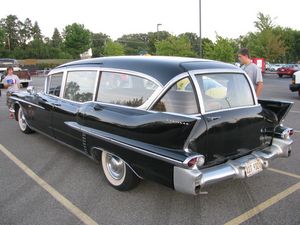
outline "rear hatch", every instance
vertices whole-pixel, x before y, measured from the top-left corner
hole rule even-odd
[[[264,130],[272,130],[284,116],[288,109],[288,105],[272,102],[263,102],[263,105],[268,105],[268,108],[263,108],[257,101],[249,80],[240,70],[229,72],[213,72],[201,73],[193,72],[201,93],[200,99],[203,108],[201,117],[206,123],[207,128],[205,132],[194,132],[190,139],[189,148],[204,155],[206,159],[206,166],[222,163],[229,159],[233,159],[248,154],[254,150],[263,148],[270,144],[271,138],[265,134]],[[195,127],[194,130],[202,129]],[[203,140],[205,143],[203,146]]]

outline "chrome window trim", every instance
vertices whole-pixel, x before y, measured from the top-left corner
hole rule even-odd
[[[95,99],[97,83],[98,79],[99,80],[98,76],[99,78],[99,69],[93,68],[95,69],[81,69],[81,67],[79,71],[79,69],[72,68],[72,70],[65,70],[64,72],[64,76],[62,84],[63,89],[63,93],[61,93],[60,97],[65,100],[70,100],[65,98],[64,99],[64,95],[66,90],[66,85],[69,72],[74,72],[78,71],[87,72],[96,72],[96,80],[94,85],[92,101]],[[71,101],[76,102],[76,101],[71,100]],[[89,102],[88,100],[87,102]]]
[[[58,96],[51,94],[47,93],[49,92],[49,84],[51,84],[51,80],[52,76],[54,76],[58,74],[62,74],[62,81],[63,83],[64,76],[64,72],[62,71],[60,72],[59,72],[51,74],[51,76],[47,76],[45,80],[44,89],[44,93],[50,96],[57,97],[61,97],[59,96]],[[61,91],[60,90],[60,94],[61,96]],[[62,91],[62,86],[61,89]]]
[[[179,81],[185,78],[191,78],[190,74],[188,72],[184,72],[180,74],[179,74],[171,79],[163,88],[161,91],[154,99],[148,107],[147,110],[148,110],[152,111],[157,112],[153,110],[152,109],[157,102],[168,92],[171,87]],[[172,114],[188,116],[199,115],[199,112],[201,113],[201,109],[199,109],[199,102],[197,94],[197,91],[194,91],[194,93],[197,105],[197,110],[198,112],[193,114],[188,115],[186,114],[170,112],[164,112]],[[196,87],[192,79],[190,79],[193,84],[194,87]]]
[[[231,69],[233,70],[227,69],[218,69],[192,70],[188,72],[193,79],[194,77],[193,82],[196,82],[195,85],[196,88],[198,86],[197,90],[201,93],[196,93],[200,96],[199,99],[201,102],[199,103],[201,107],[200,108],[202,114],[208,114],[216,112],[227,111],[233,110],[235,109],[248,108],[257,106],[261,105],[258,102],[258,101],[254,87],[248,75],[242,70],[238,68],[236,69]],[[199,86],[196,79],[196,75],[203,75],[205,74],[210,75],[215,74],[218,73],[226,73],[243,74],[245,77],[247,81],[250,86],[250,88],[254,104],[249,106],[233,107],[234,108],[223,109],[211,111],[206,112],[204,105],[203,97]]]
[[[163,89],[163,85],[156,79],[149,75],[135,71],[121,69],[102,67],[101,66],[97,67],[93,67],[87,66],[88,67],[83,67],[63,68],[53,69],[47,76],[45,83],[45,90],[47,90],[47,88],[49,81],[49,77],[52,75],[59,73],[63,73],[62,86],[60,96],[54,96],[62,100],[80,104],[87,103],[85,102],[78,102],[63,98],[65,91],[65,86],[68,72],[73,71],[97,71],[97,75],[94,92],[93,99],[93,101],[88,101],[91,102],[100,103],[102,104],[121,107],[129,109],[133,109],[146,110],[150,107],[149,106],[159,94]],[[100,84],[101,74],[103,72],[120,73],[135,76],[149,80],[154,83],[158,86],[157,88],[152,94],[141,106],[137,107],[127,106],[97,101],[97,96],[98,88]],[[53,96],[47,93],[45,94],[52,96]]]
[[[162,84],[154,78],[150,76],[149,75],[134,71],[118,69],[108,68],[100,68],[99,73],[98,85],[96,86],[98,87],[100,86],[101,78],[100,78],[102,73],[104,72],[115,73],[120,73],[125,74],[130,76],[134,76],[151,81],[152,82],[158,86],[156,89],[146,101],[141,105],[137,107],[121,105],[117,104],[110,103],[99,101],[97,101],[97,96],[95,96],[95,102],[106,104],[108,104],[118,106],[124,106],[128,108],[135,109],[139,109],[146,110],[160,92],[161,92],[162,88]],[[98,92],[98,90],[95,91]]]
[[[236,107],[224,109],[215,110],[213,111],[206,112],[202,115],[208,115],[214,113],[228,111],[236,110],[241,109],[246,109],[253,108],[261,106],[262,105],[258,104],[256,105],[246,106]]]

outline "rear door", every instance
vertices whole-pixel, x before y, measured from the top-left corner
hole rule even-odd
[[[207,130],[205,138],[206,142],[206,147],[203,152],[207,159],[207,161],[216,163],[221,162],[229,158],[236,157],[246,154],[250,151],[260,147],[266,143],[262,133],[263,128],[268,125],[264,118],[262,108],[257,102],[249,81],[245,74],[239,73],[217,73],[213,74],[200,74],[195,76],[201,92],[201,96],[204,110],[203,117],[207,125]]]

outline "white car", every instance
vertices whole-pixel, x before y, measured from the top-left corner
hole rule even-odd
[[[299,97],[300,95],[300,71],[298,71],[294,73],[292,77],[292,83],[290,85],[290,90],[293,92],[299,91],[298,92]]]
[[[268,70],[272,72],[275,72],[276,71],[283,66],[285,65],[283,64],[273,64],[271,65],[270,65]]]

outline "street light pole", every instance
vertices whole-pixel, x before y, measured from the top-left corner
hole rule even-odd
[[[159,26],[163,25],[159,23],[158,25],[157,23],[157,32],[159,32]]]
[[[201,0],[199,0],[199,55],[201,59],[202,57],[202,26],[201,11]]]

